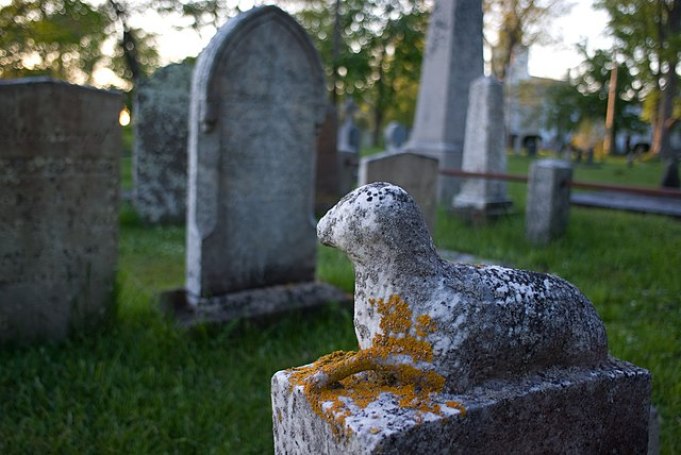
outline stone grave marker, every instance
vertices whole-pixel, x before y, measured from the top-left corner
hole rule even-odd
[[[186,222],[187,174],[188,155],[187,151],[190,86],[193,66],[189,64],[172,64],[157,70],[150,78],[139,82],[136,91],[133,125],[134,129],[133,172],[134,187],[133,192],[133,205],[142,219],[150,223],[164,222],[181,223]]]
[[[317,133],[326,113],[326,90],[319,57],[308,36],[296,21],[276,6],[264,6],[242,13],[220,28],[198,59],[192,82],[190,121],[187,239],[186,306],[177,294],[166,294],[166,304],[189,311],[188,322],[204,319],[221,320],[282,310],[295,306],[321,303],[318,290],[326,287],[315,282],[316,246],[314,231],[314,182]]]
[[[319,241],[342,251],[352,260],[355,273],[354,325],[360,349],[356,352],[337,352],[323,357],[314,363],[276,373],[272,379],[273,427],[275,454],[498,453],[646,453],[650,408],[651,376],[646,370],[608,356],[605,326],[590,301],[573,285],[553,275],[500,267],[447,263],[439,257],[414,201],[402,188],[384,183],[362,186],[342,199],[317,223]]]
[[[359,186],[376,182],[390,182],[403,188],[411,194],[419,207],[431,232],[434,232],[437,206],[437,193],[438,161],[436,157],[408,152],[391,152],[387,151],[360,159],[359,178]]]
[[[399,151],[407,140],[408,134],[406,127],[398,122],[394,121],[389,122],[384,131],[384,137],[386,150],[390,152],[395,152]]]
[[[492,77],[482,77],[471,83],[462,169],[469,172],[486,173],[506,173],[506,158],[505,145],[503,84]],[[453,199],[453,209],[467,221],[481,221],[510,213],[512,203],[507,194],[505,182],[498,180],[471,178],[465,180],[460,193]]]
[[[482,17],[482,0],[439,0],[435,2],[428,29],[413,130],[403,150],[432,155],[439,159],[441,169],[461,169],[464,145],[466,118],[468,106],[470,84],[483,74]],[[460,184],[457,178],[440,175],[438,181],[438,201],[450,205],[453,197],[458,193]]]
[[[525,225],[526,238],[535,244],[546,244],[564,234],[568,226],[570,207],[570,188],[569,183],[572,177],[572,168],[569,162],[555,159],[544,159],[534,161],[530,168],[527,191]]]
[[[123,105],[122,96],[117,93],[79,86],[45,78],[29,78],[0,82],[0,344],[63,339],[73,331],[95,327],[110,316],[115,304],[113,295],[117,254],[120,158],[122,146],[118,117]]]

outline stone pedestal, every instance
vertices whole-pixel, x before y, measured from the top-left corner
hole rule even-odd
[[[280,371],[271,379],[275,454],[373,454],[422,453],[426,454],[557,453],[599,454],[606,453],[646,453],[649,416],[650,376],[647,371],[625,362],[611,359],[594,369],[552,369],[516,380],[487,382],[460,395],[431,394],[430,409],[437,409],[431,405],[440,405],[437,413],[402,407],[390,393],[382,393],[378,399],[361,407],[352,403],[345,410],[322,406],[322,416],[314,412],[301,387],[292,385],[289,380],[292,370]],[[342,395],[344,389],[336,389],[335,393]]]
[[[567,162],[559,160],[545,159],[534,162],[530,168],[526,206],[526,237],[534,244],[545,244],[562,235],[566,230],[569,218],[570,200],[570,188],[569,184],[572,174],[571,165]]]

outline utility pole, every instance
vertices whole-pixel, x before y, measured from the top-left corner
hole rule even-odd
[[[615,109],[617,94],[617,79],[618,67],[615,53],[613,53],[612,64],[608,93],[608,98],[605,123],[605,127],[604,150],[605,154],[610,155],[614,154],[615,143],[614,136],[615,131],[614,126]]]

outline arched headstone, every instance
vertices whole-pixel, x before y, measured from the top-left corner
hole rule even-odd
[[[309,38],[297,22],[277,7],[266,5],[241,14],[222,27],[199,57],[193,78],[190,107],[187,258],[186,289],[190,302],[244,290],[314,280],[316,243],[313,213],[316,140],[318,129],[324,118],[326,106],[326,89],[319,57]]]

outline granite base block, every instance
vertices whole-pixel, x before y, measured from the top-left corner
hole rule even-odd
[[[204,323],[220,323],[236,319],[261,316],[299,308],[312,307],[332,302],[345,303],[352,300],[350,295],[326,283],[314,282],[307,282],[294,284],[279,285],[236,292],[220,296],[199,298],[196,302],[191,302],[185,289],[178,289],[162,293],[160,297],[160,304],[163,311],[173,317],[180,326],[188,327]]]
[[[435,403],[459,402],[465,407],[465,412],[446,412],[438,415],[400,408],[387,392],[364,409],[357,407],[343,420],[341,433],[332,431],[331,423],[314,413],[300,386],[293,386],[289,380],[290,370],[277,372],[271,380],[275,454],[402,454],[406,453],[445,454],[535,453],[626,454],[646,453],[647,448],[651,382],[648,371],[612,358],[608,363],[592,369],[554,369],[513,381],[492,381],[459,395],[432,396]]]

